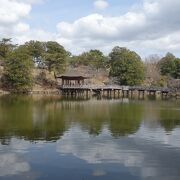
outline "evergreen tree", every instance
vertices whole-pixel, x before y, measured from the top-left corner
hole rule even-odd
[[[138,85],[142,83],[144,79],[144,65],[139,55],[134,52],[129,50],[125,48],[117,47],[115,47],[110,54],[110,62],[111,66],[110,71],[110,76],[115,77],[116,77],[121,85]]]
[[[176,58],[175,61],[175,70],[173,76],[175,79],[180,79],[180,59],[178,58]]]
[[[54,71],[59,73],[63,73],[65,70],[66,66],[66,62],[67,58],[69,55],[69,53],[64,49],[65,48],[56,42],[50,41],[46,43],[46,52],[44,54],[45,63],[48,68],[49,71]]]
[[[12,91],[19,92],[26,92],[32,88],[33,81],[32,80],[32,72],[33,62],[31,57],[28,53],[27,49],[22,46],[19,47],[9,54],[5,62],[4,82],[5,87],[12,90]]]
[[[8,38],[3,38],[0,42],[0,59],[5,60],[8,54],[12,51],[15,46],[15,44],[14,46],[11,42],[11,39],[10,38],[6,39]]]
[[[158,66],[162,75],[165,76],[173,76],[173,75],[175,72],[176,64],[175,66],[175,61],[176,57],[172,54],[171,53],[167,53],[165,57],[164,57],[159,61]]]

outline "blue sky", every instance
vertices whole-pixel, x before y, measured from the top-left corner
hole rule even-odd
[[[180,57],[180,0],[0,0],[0,38],[11,37],[13,41],[20,44],[30,40],[48,41],[51,40],[56,41],[74,54],[78,54],[91,49],[99,49],[107,54],[111,51],[114,46],[126,47],[139,53],[143,58],[148,56],[150,54],[158,54],[162,56],[168,52],[171,52]]]
[[[93,5],[94,0],[46,0],[42,3],[33,5],[32,12],[31,10],[29,22],[32,27],[35,28],[43,28],[47,30],[54,31],[56,31],[55,27],[57,23],[61,21],[65,21],[72,22],[77,19],[88,15],[94,13],[100,13],[106,15],[120,15],[126,12],[136,4],[142,2],[139,0],[110,0],[106,1],[109,3],[109,8],[106,9],[101,11],[102,10],[95,9]]]

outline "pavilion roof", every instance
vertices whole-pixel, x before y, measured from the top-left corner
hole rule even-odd
[[[87,79],[88,77],[83,75],[83,73],[78,72],[80,71],[74,70],[70,69],[72,70],[67,70],[64,74],[56,76],[56,78],[78,78]]]

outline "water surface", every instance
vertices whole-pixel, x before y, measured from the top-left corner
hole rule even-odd
[[[112,100],[83,100],[79,101],[67,100],[63,100],[57,97],[19,97],[5,96],[0,98],[0,179],[54,179],[77,180],[110,180],[143,180],[180,180],[180,102],[176,101],[135,101],[126,99]]]

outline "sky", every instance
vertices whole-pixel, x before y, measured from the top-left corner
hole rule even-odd
[[[13,42],[21,44],[29,40],[52,41],[56,41],[62,45],[68,50],[74,54],[78,54],[91,49],[98,49],[107,54],[116,46],[125,47],[135,51],[141,55],[141,57],[145,57],[151,54],[158,54],[162,56],[169,52],[171,52],[180,58],[180,0],[0,0],[0,38],[12,38]]]

